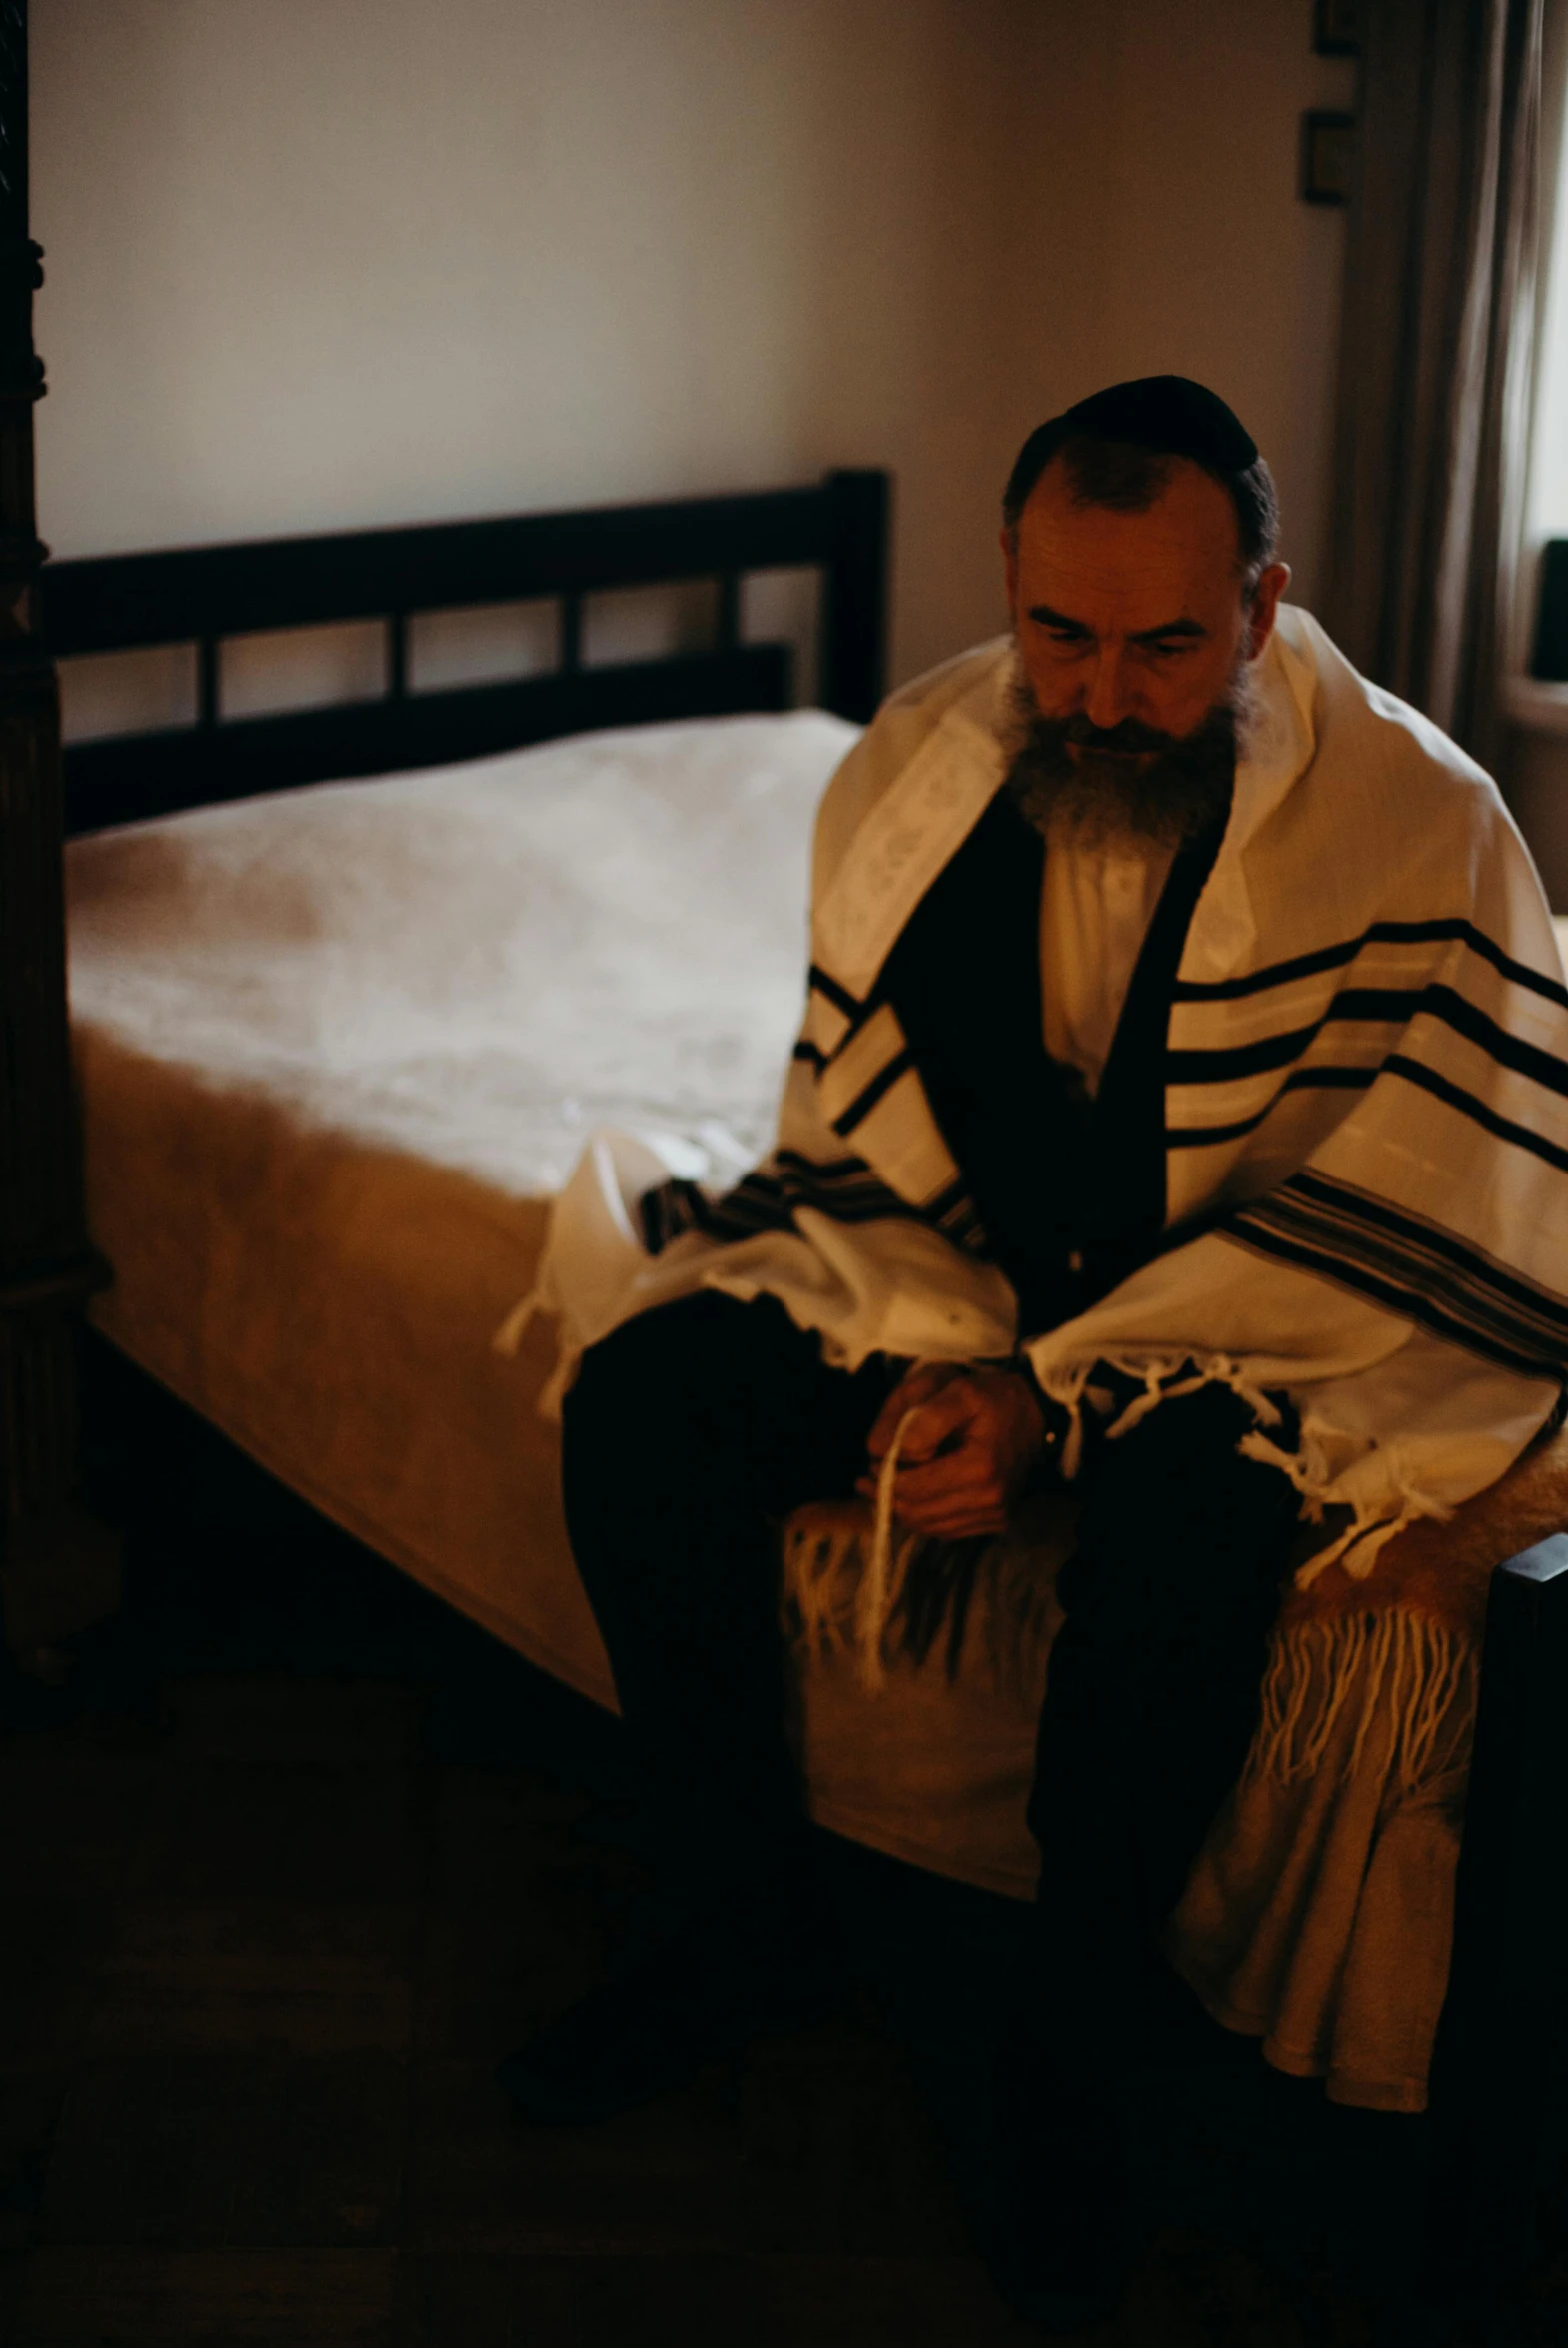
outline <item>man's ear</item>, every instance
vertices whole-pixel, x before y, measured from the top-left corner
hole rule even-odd
[[[1248,611],[1248,661],[1254,661],[1262,654],[1274,629],[1278,606],[1291,578],[1290,566],[1275,562],[1262,572],[1253,591]]]

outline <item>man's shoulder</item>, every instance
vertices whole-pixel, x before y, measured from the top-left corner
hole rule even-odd
[[[1316,757],[1324,765],[1354,767],[1364,782],[1371,773],[1385,777],[1392,787],[1450,788],[1462,799],[1497,800],[1494,781],[1478,763],[1424,713],[1360,674],[1313,616],[1298,607],[1281,607],[1277,633],[1298,694],[1309,695]]]
[[[1477,920],[1496,940],[1528,941],[1511,949],[1555,977],[1558,965],[1544,897],[1527,849],[1492,777],[1435,723],[1399,697],[1361,676],[1311,616],[1294,609],[1285,615],[1280,644],[1295,695],[1310,705],[1313,746],[1308,768],[1279,810],[1273,850],[1296,873],[1315,857],[1333,874],[1326,890],[1348,929],[1370,919],[1461,917]]]
[[[873,726],[885,720],[919,718],[925,726],[934,726],[947,713],[972,699],[987,705],[1012,672],[1013,641],[1010,635],[1003,635],[958,653],[895,690],[882,704]]]

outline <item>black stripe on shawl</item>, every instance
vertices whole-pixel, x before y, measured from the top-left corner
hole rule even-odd
[[[810,1043],[804,1050],[796,1049],[795,1058],[813,1058],[819,1070],[825,1069],[847,1050],[886,999],[879,983],[865,1001],[858,1000],[813,964],[808,972],[808,991],[820,995],[846,1022],[842,1032],[828,1049]]]
[[[1252,1226],[1235,1229],[1233,1236],[1252,1251],[1288,1263],[1363,1293],[1436,1335],[1526,1377],[1562,1376],[1562,1363],[1543,1364],[1540,1358],[1479,1338],[1467,1323],[1450,1317],[1428,1298],[1397,1282],[1382,1279],[1360,1265],[1326,1258],[1321,1246],[1294,1244],[1272,1231]]]
[[[832,1005],[851,1020],[862,1014],[867,1007],[820,967],[812,963],[808,970],[808,987],[819,993]]]
[[[1296,1071],[1257,1113],[1225,1125],[1168,1129],[1167,1143],[1170,1148],[1198,1148],[1223,1145],[1251,1134],[1270,1116],[1289,1092],[1306,1089],[1368,1090],[1379,1075],[1395,1076],[1422,1090],[1493,1135],[1531,1153],[1559,1171],[1568,1173],[1568,1150],[1495,1110],[1478,1096],[1402,1054],[1390,1054],[1380,1063],[1363,1068],[1324,1066]]]
[[[1346,989],[1334,997],[1316,1023],[1243,1046],[1205,1050],[1172,1049],[1166,1056],[1166,1079],[1170,1085],[1212,1084],[1265,1072],[1295,1060],[1326,1026],[1342,1022],[1406,1026],[1423,1011],[1479,1046],[1498,1064],[1568,1098],[1568,1062],[1510,1034],[1476,1006],[1443,983],[1434,982],[1418,989]]]
[[[814,1161],[797,1152],[781,1149],[771,1163],[780,1169],[779,1187],[792,1207],[812,1204],[839,1221],[867,1221],[891,1216],[922,1221],[941,1229],[965,1246],[984,1245],[978,1216],[960,1175],[922,1205],[903,1199],[880,1179],[862,1160],[852,1157],[829,1161]]]
[[[1492,1134],[1535,1155],[1559,1170],[1568,1173],[1568,1151],[1531,1129],[1501,1115],[1480,1098],[1406,1056],[1394,1054],[1383,1063],[1384,1070],[1425,1091]]]
[[[1326,1064],[1294,1072],[1273,1094],[1263,1108],[1245,1118],[1225,1125],[1207,1127],[1167,1128],[1166,1148],[1196,1148],[1219,1145],[1246,1137],[1264,1123],[1289,1093],[1305,1090],[1368,1090],[1390,1061],[1359,1068]]]
[[[691,1180],[673,1179],[645,1193],[638,1203],[644,1241],[650,1253],[658,1254],[676,1238],[695,1229],[716,1240],[736,1240],[767,1231],[790,1229],[797,1206],[814,1207],[845,1225],[893,1219],[935,1226],[968,1252],[985,1253],[985,1239],[975,1209],[960,1180],[950,1184],[922,1207],[897,1195],[857,1157],[817,1163],[796,1152],[780,1151],[768,1165],[747,1174],[731,1191],[716,1199]]]
[[[1212,1002],[1236,1000],[1351,962],[1369,943],[1433,943],[1458,940],[1494,967],[1502,976],[1568,1010],[1568,987],[1507,955],[1490,937],[1463,918],[1451,917],[1417,922],[1380,921],[1370,925],[1356,937],[1229,980],[1213,982],[1176,981],[1172,999],[1178,1002]]]
[[[897,1051],[840,1115],[831,1121],[831,1130],[844,1138],[866,1118],[897,1081],[913,1067],[913,1057],[908,1048],[904,1047]]]
[[[739,1239],[761,1231],[789,1227],[790,1213],[777,1185],[761,1175],[752,1175],[721,1199],[710,1198],[695,1181],[674,1178],[644,1193],[638,1203],[643,1239],[649,1253],[657,1255],[679,1237],[694,1229],[716,1239]]]
[[[1254,1247],[1369,1293],[1411,1319],[1487,1358],[1531,1376],[1561,1375],[1568,1360],[1568,1301],[1516,1274],[1438,1225],[1350,1185],[1304,1170],[1272,1191],[1240,1209],[1225,1227]]]
[[[844,1178],[873,1178],[865,1162],[853,1156],[821,1161],[811,1159],[802,1153],[782,1148],[775,1153],[772,1162],[811,1182],[825,1183]]]

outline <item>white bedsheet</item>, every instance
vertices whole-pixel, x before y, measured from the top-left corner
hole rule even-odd
[[[858,730],[811,711],[603,732],[454,767],[273,795],[123,828],[73,843],[68,855],[72,1008],[78,1026],[217,1087],[275,1101],[303,1126],[411,1154],[525,1197],[555,1190],[594,1126],[677,1131],[707,1139],[720,1157],[748,1163],[765,1146],[802,999],[810,826],[824,783]]]

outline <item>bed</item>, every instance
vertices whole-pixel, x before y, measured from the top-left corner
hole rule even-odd
[[[841,714],[805,709],[598,729],[469,761],[244,797],[86,833],[67,847],[73,1026],[84,1112],[88,1226],[115,1273],[91,1315],[116,1346],[318,1507],[544,1668],[606,1705],[614,1688],[567,1546],[546,1397],[556,1356],[553,1324],[535,1317],[516,1354],[494,1339],[534,1277],[553,1198],[585,1150],[725,1185],[762,1152],[797,1023],[814,805],[858,729]],[[1219,2016],[1346,2103],[1419,2110],[1444,1991],[1480,1625],[1413,1600],[1371,1621],[1364,1593],[1331,1624],[1334,1578],[1279,1631],[1268,1727],[1178,1915],[1173,1954]],[[871,1686],[852,1637],[860,1526],[840,1509],[803,1510],[784,1532],[811,1806],[820,1824],[891,1855],[1015,1899],[1033,1895],[1036,1866],[1023,1815],[1054,1613],[1051,1578],[1072,1537],[1068,1505],[982,1556],[908,1546],[904,1595]],[[1551,1451],[1559,1482],[1544,1507],[1568,1514],[1568,1467]],[[144,741],[155,796],[174,795]]]
[[[846,473],[808,489],[45,566],[34,525],[31,405],[42,388],[29,325],[37,252],[27,241],[25,8],[0,10],[0,193],[7,259],[0,373],[0,999],[5,1041],[0,1196],[7,1614],[26,1581],[62,1574],[96,1538],[75,1499],[74,1328],[87,1301],[105,1334],[373,1545],[591,1695],[610,1692],[553,1507],[553,1435],[533,1405],[551,1362],[548,1322],[509,1361],[490,1341],[528,1277],[568,1143],[596,1122],[667,1129],[716,1172],[755,1143],[775,999],[738,1004],[732,1060],[684,1093],[679,1051],[655,1083],[610,1071],[597,1099],[579,1072],[532,1133],[496,1056],[508,997],[454,886],[423,923],[468,989],[420,998],[388,932],[388,890],[360,892],[346,940],[321,884],[353,871],[372,797],[402,825],[391,865],[441,891],[443,854],[463,833],[492,842],[503,802],[524,864],[540,854],[538,781],[612,845],[634,801],[659,831],[661,794],[636,790],[651,740],[688,777],[725,741],[727,821],[738,774],[759,778],[752,815],[801,816],[838,748],[875,705],[882,665],[886,482]],[[1560,1808],[1567,1778],[1558,1688],[1568,1657],[1568,1541],[1523,1542],[1532,1494],[1475,1528],[1488,1625],[1467,1793],[1461,1753],[1425,1754],[1451,1866],[1463,1812],[1453,1956],[1434,2068],[1440,2222],[1482,2262],[1515,2257],[1529,2229],[1558,2021],[1551,1960],[1561,1941]],[[967,1660],[905,1609],[886,1702],[872,1713],[838,1626],[852,1597],[853,1538],[807,1519],[789,1532],[816,1813],[844,1831],[1021,1896],[1029,1860],[1005,1822],[1050,1628],[1049,1571],[1064,1525],[1033,1526],[1024,1558],[987,1553],[966,1588]],[[356,704],[237,719],[225,704],[225,644],[266,632],[372,620],[384,633],[383,689]],[[177,643],[194,648],[191,724],[59,750],[54,661]],[[420,613],[534,600],[556,609],[556,657],[539,675],[422,693],[412,653]],[[588,640],[595,596],[665,582],[711,582],[712,640],[669,659],[596,663]],[[822,573],[819,715],[794,715],[787,649],[747,640],[747,577],[809,565]],[[1281,1871],[1243,1800],[1207,1859],[1186,1950],[1215,2004],[1245,1986],[1226,1938],[1238,1867]],[[425,1037],[467,1035],[466,1072],[376,1058],[388,976],[400,976]],[[62,835],[80,834],[71,856],[85,1187],[67,1038]],[[964,1782],[912,1775],[958,1717]],[[1335,1772],[1323,1742],[1284,1771],[1302,1803]],[[598,776],[599,802],[550,764],[569,737]],[[1391,1811],[1378,1793],[1361,1838],[1369,1851]],[[788,856],[766,849],[783,908]],[[825,1542],[848,1578],[813,1573]],[[232,913],[213,928],[214,876]],[[1361,1712],[1335,1716],[1359,1748]],[[1333,2068],[1318,2045],[1296,2067]]]
[[[551,1197],[596,1130],[642,1136],[696,1175],[722,1179],[759,1153],[796,1020],[810,812],[856,729],[829,713],[804,711],[610,730],[455,766],[244,801],[83,837],[67,850],[74,1028],[85,1115],[89,1228],[116,1272],[92,1316],[115,1344],[338,1521],[584,1693],[612,1702],[610,1675],[571,1567],[555,1486],[555,1433],[535,1407],[555,1354],[544,1319],[510,1360],[491,1341],[534,1274]]]

